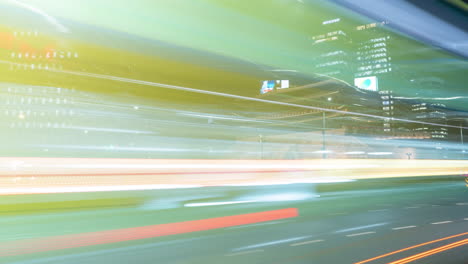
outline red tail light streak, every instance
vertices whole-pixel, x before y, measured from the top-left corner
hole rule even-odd
[[[105,244],[167,236],[195,232],[224,228],[235,226],[251,224],[278,220],[282,219],[298,217],[299,213],[297,208],[288,208],[276,210],[213,218],[182,222],[127,228],[67,235],[21,240],[5,243],[0,246],[0,257],[12,256],[50,251]]]

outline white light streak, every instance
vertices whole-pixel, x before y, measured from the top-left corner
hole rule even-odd
[[[326,154],[327,153],[331,153],[334,151],[326,150],[322,150],[320,151],[316,151],[313,153],[321,153]]]
[[[69,29],[67,28],[59,22],[56,18],[37,8],[28,4],[21,2],[17,0],[7,0],[14,5],[18,6],[31,11],[43,17],[47,21],[56,27],[58,31],[65,33],[69,33]]]
[[[189,203],[184,205],[184,207],[197,207],[210,206],[227,205],[238,204],[249,203],[256,202],[254,201],[227,201],[225,202],[215,202],[197,203]]]
[[[180,115],[197,117],[204,118],[213,119],[230,120],[237,121],[250,122],[269,123],[271,123],[270,122],[259,120],[246,119],[242,118],[237,118],[222,116],[209,115],[195,114],[181,113]]]
[[[231,250],[235,252],[237,251],[241,251],[244,250],[251,249],[268,246],[286,243],[300,240],[308,238],[308,236],[304,236],[300,237],[297,237],[286,239],[279,240],[262,243],[252,245],[234,249],[235,250]]]
[[[365,229],[375,227],[386,225],[389,223],[385,222],[384,223],[380,223],[368,225],[355,227],[351,228],[344,229],[336,231],[335,233],[340,233],[353,231]]]
[[[365,154],[365,152],[361,151],[353,151],[349,152],[345,152],[344,154],[353,155],[358,155]]]
[[[150,86],[170,89],[195,93],[212,95],[236,99],[279,105],[295,107],[299,108],[316,110],[325,112],[338,113],[346,115],[350,115],[366,117],[378,119],[388,119],[388,117],[362,113],[319,107],[296,104],[278,101],[274,101],[258,98],[244,96],[225,93],[210,91],[187,87],[167,84],[153,82],[126,78],[108,75],[99,74],[75,71],[55,69],[49,69],[49,71],[79,76],[83,76],[116,81]],[[395,118],[391,120],[404,122],[430,125],[442,127],[448,127],[468,129],[468,127],[464,127],[449,125],[405,119]],[[17,65],[21,66],[21,63],[14,63],[10,61],[0,60],[0,63]]]
[[[392,152],[369,152],[368,155],[391,155],[394,153]]]
[[[27,194],[61,193],[95,192],[118,191],[143,190],[173,189],[194,188],[203,187],[200,185],[195,185],[167,184],[150,184],[146,185],[127,185],[105,186],[84,186],[62,187],[49,187],[15,188],[0,188],[0,195],[18,194],[29,193]]]

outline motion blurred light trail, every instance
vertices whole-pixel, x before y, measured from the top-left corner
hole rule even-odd
[[[325,159],[303,160],[204,160],[152,159],[48,158],[0,158],[0,195],[47,193],[82,192],[166,189],[189,188],[209,186],[239,186],[276,185],[300,183],[313,183],[340,182],[361,179],[448,175],[464,175],[468,170],[468,161],[460,160],[407,160],[385,159]]]
[[[269,104],[286,106],[321,111],[331,113],[337,113],[354,116],[374,118],[377,119],[386,119],[389,117],[383,116],[349,111],[313,106],[277,101],[269,100],[258,98],[225,93],[199,89],[188,87],[148,81],[134,79],[102,74],[92,73],[77,71],[54,69],[47,69],[47,71],[71,75],[116,81],[126,83],[138,84],[175,90],[216,96],[243,100],[248,101],[259,102]],[[431,125],[440,127],[468,129],[468,127],[465,127],[436,123],[392,117],[392,121],[400,121],[408,123]],[[21,67],[23,65],[12,61],[0,60],[0,63],[4,64],[13,65]]]
[[[430,250],[411,256],[400,260],[389,263],[390,264],[403,264],[415,261],[416,260],[423,258],[451,249],[462,246],[468,244],[468,239],[466,239],[456,242],[443,246]]]
[[[128,241],[195,232],[264,222],[273,221],[289,218],[298,217],[299,213],[297,208],[288,208],[276,210],[213,218],[175,223],[162,224],[138,227],[119,229],[58,236],[20,240],[3,243],[0,247],[0,257],[14,256],[18,255],[73,248]]]
[[[362,264],[370,262],[389,256],[399,253],[416,248],[424,246],[443,241],[459,237],[466,236],[468,235],[468,232],[464,232],[466,233],[462,233],[442,238],[430,241],[412,246],[398,250],[391,252],[372,258],[358,262],[354,263],[357,264]]]

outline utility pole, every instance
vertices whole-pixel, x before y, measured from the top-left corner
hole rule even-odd
[[[465,154],[464,141],[463,128],[462,123],[460,123],[460,135],[462,150],[462,157],[464,160]]]
[[[326,147],[326,113],[324,112],[322,112],[322,158],[325,159],[327,158]]]
[[[261,134],[259,135],[260,151],[260,159],[264,160],[263,159],[263,135]]]

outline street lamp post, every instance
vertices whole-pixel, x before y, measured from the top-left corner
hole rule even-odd
[[[412,153],[408,153],[410,152],[406,153],[406,154],[408,158],[409,161],[411,159]]]
[[[462,153],[462,157],[464,160],[465,154],[464,141],[463,128],[462,123],[460,123],[460,137],[461,141]]]
[[[322,112],[322,158],[325,159],[327,158],[326,147],[326,128],[326,113],[324,112]]]
[[[264,158],[263,156],[263,135],[261,134],[259,135],[260,151],[260,159],[264,160],[262,159]]]

